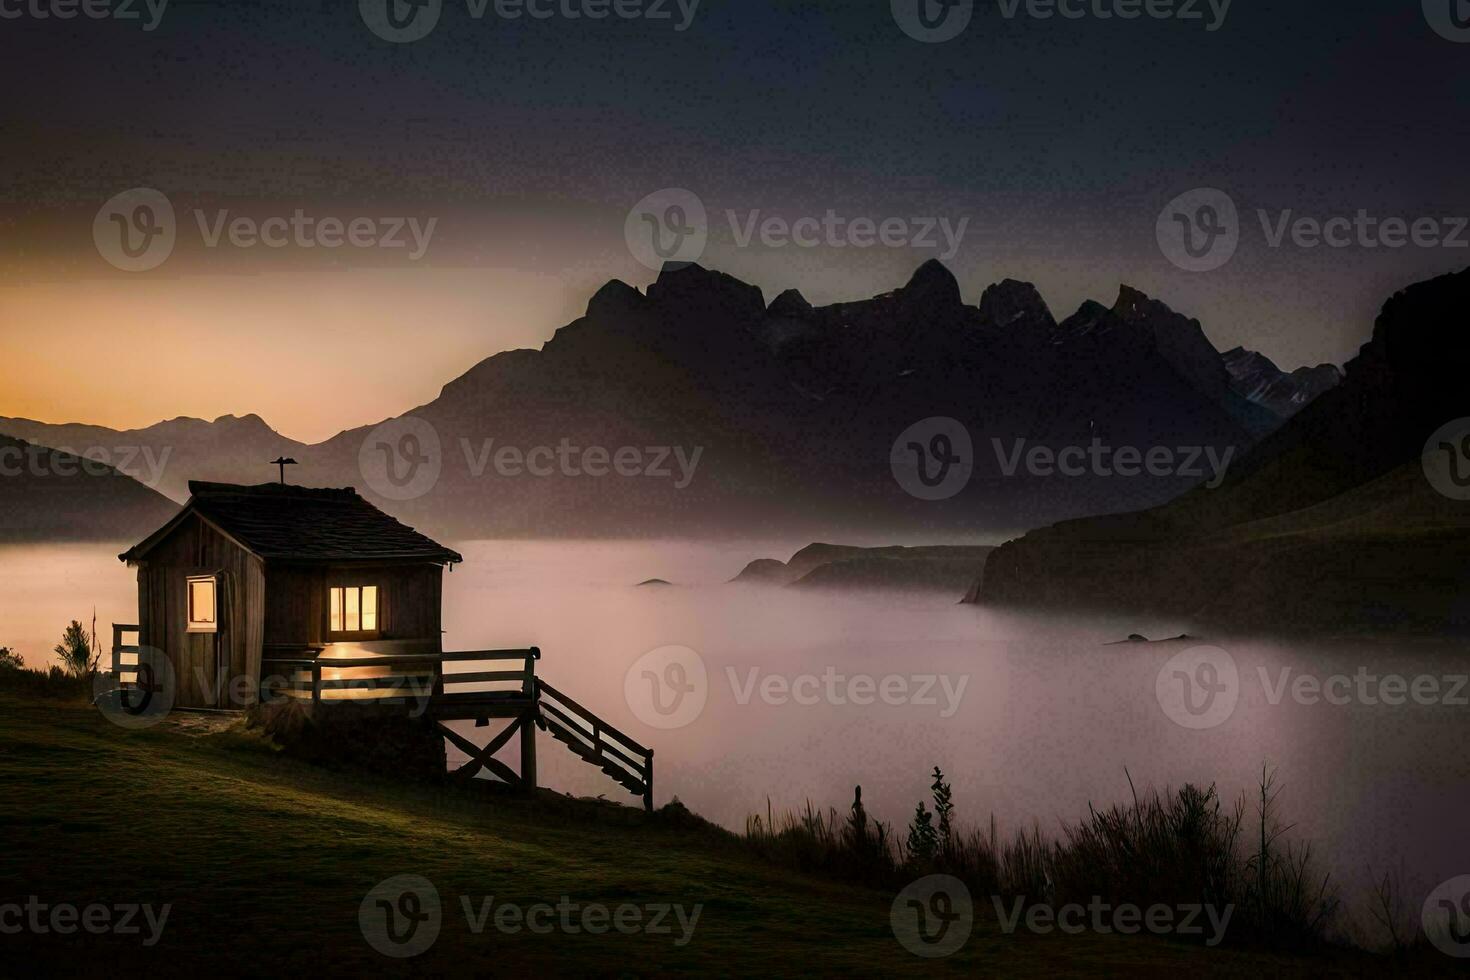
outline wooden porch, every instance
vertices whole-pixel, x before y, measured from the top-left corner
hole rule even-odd
[[[262,705],[288,699],[308,704],[313,712],[337,710],[351,705],[371,706],[394,713],[419,713],[432,720],[437,732],[469,758],[450,773],[453,778],[470,779],[485,770],[510,785],[529,792],[537,788],[536,728],[547,732],[585,762],[596,766],[643,802],[645,809],[653,809],[653,753],[537,676],[538,648],[440,653],[377,654],[362,656],[332,656],[327,648],[295,648],[287,655],[268,649],[262,660],[259,695]],[[137,625],[114,624],[111,672],[117,679],[124,709],[140,714],[161,687],[137,645],[122,643],[124,633],[137,633]],[[492,718],[511,722],[482,748],[449,727],[448,722],[473,720],[478,728],[488,726]],[[493,756],[516,734],[520,735],[519,773]]]

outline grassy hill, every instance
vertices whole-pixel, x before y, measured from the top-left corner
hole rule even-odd
[[[433,881],[444,906],[443,928],[432,948],[408,964],[415,970],[435,974],[664,975],[1060,975],[1358,975],[1376,959],[1348,954],[1326,963],[1117,935],[1002,934],[987,910],[963,950],[945,960],[922,961],[896,943],[889,926],[890,895],[795,873],[758,860],[733,836],[701,822],[543,795],[537,801],[345,773],[289,759],[252,734],[177,714],[152,730],[124,731],[83,705],[23,701],[0,691],[0,824],[10,845],[0,852],[0,901],[173,903],[160,942],[146,949],[138,937],[18,934],[0,939],[12,967],[27,962],[61,975],[172,975],[198,971],[362,974],[400,967],[368,946],[359,930],[358,909],[368,891],[385,878],[411,872]],[[471,932],[460,906],[460,896],[514,903],[678,903],[704,906],[689,942],[677,946],[678,926],[671,935]]]

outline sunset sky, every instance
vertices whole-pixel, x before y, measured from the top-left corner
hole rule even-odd
[[[542,343],[612,277],[644,286],[655,276],[624,245],[624,221],[633,204],[660,187],[688,187],[710,212],[710,244],[701,262],[761,285],[768,297],[796,285],[815,303],[864,297],[895,287],[939,249],[740,246],[726,216],[822,216],[968,219],[968,233],[950,264],[970,301],[1003,276],[1035,281],[1060,319],[1089,296],[1109,303],[1125,281],[1200,319],[1217,347],[1254,346],[1287,367],[1347,359],[1366,338],[1379,303],[1405,283],[1470,265],[1470,248],[1270,247],[1256,214],[1436,218],[1470,214],[1463,168],[1470,136],[1466,88],[1441,83],[1470,65],[1470,44],[1453,44],[1429,28],[1418,3],[1331,5],[1235,3],[1217,31],[1199,22],[1006,19],[995,4],[981,4],[967,33],[944,44],[920,44],[898,30],[886,0],[705,0],[686,31],[665,20],[475,20],[453,2],[427,39],[394,46],[372,35],[353,4],[178,4],[153,31],[115,21],[6,20],[0,131],[10,147],[0,198],[0,414],[133,427],[175,416],[258,413],[286,435],[309,441],[411,409],[488,354]],[[436,227],[420,260],[399,249],[208,246],[194,216],[290,217],[298,208],[315,218],[413,218]],[[1191,274],[1168,263],[1154,237],[1165,202],[1194,187],[1221,187],[1241,209],[1241,247],[1223,269]],[[93,242],[93,221],[105,201],[134,186],[158,189],[177,209],[179,243],[153,271],[124,272],[106,263]],[[92,64],[85,76],[54,73],[62,55]]]

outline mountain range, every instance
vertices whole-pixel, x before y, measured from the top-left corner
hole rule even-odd
[[[994,551],[969,600],[989,604],[1167,612],[1244,628],[1356,630],[1401,629],[1462,632],[1470,630],[1470,480],[1462,471],[1470,461],[1470,390],[1462,375],[1470,355],[1465,311],[1470,310],[1470,269],[1410,286],[1387,300],[1375,322],[1372,338],[1346,367],[1345,378],[1305,406],[1234,465],[1218,488],[1197,488],[1162,506],[1137,512],[1063,522],[1028,533]]]
[[[144,536],[173,516],[177,509],[171,501],[95,458],[82,458],[0,434],[0,542],[107,540]]]
[[[306,485],[352,486],[405,521],[446,536],[667,535],[866,531],[993,535],[1089,514],[1146,508],[1172,499],[1209,475],[1198,472],[1056,475],[1015,463],[1037,447],[1194,447],[1236,457],[1280,425],[1285,414],[1332,385],[1331,366],[1287,374],[1257,355],[1217,352],[1198,322],[1125,285],[1111,307],[1091,301],[1059,323],[1033,285],[1009,279],[987,287],[976,306],[964,304],[958,282],[945,266],[931,260],[902,287],[866,300],[814,307],[793,289],[767,303],[759,288],[697,265],[668,266],[645,292],[615,280],[595,292],[584,315],[561,329],[540,349],[496,353],[445,386],[437,398],[379,426],[363,426],[310,446],[282,437],[255,414],[207,421],[182,418],[131,431],[0,418],[0,432],[48,446],[102,450],[119,468],[180,501],[190,479],[258,484],[276,476],[268,461],[284,454],[301,461],[287,476]],[[900,433],[933,417],[954,419],[974,441],[969,482],[946,499],[919,499],[896,481],[890,457]],[[371,461],[378,452],[405,478],[427,464],[426,478],[408,486],[386,483]]]

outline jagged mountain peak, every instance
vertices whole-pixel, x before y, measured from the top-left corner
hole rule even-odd
[[[1127,284],[1120,284],[1117,298],[1112,308],[1113,313],[1128,322],[1136,322],[1151,316],[1162,315],[1173,315],[1174,311],[1161,301],[1154,299],[1144,292]]]
[[[767,311],[768,316],[774,318],[792,317],[797,318],[804,317],[812,312],[813,307],[798,290],[793,288],[783,291],[772,302]]]
[[[896,293],[904,301],[928,307],[953,308],[963,306],[959,284],[955,276],[943,263],[936,259],[930,259],[919,266],[904,287]]]
[[[978,306],[983,319],[997,326],[1006,327],[1016,324],[1050,330],[1056,327],[1055,318],[1039,292],[1032,283],[1008,278],[985,288]]]
[[[665,263],[655,283],[648,288],[648,299],[659,307],[702,314],[718,313],[744,320],[758,320],[765,315],[766,305],[761,289],[725,273],[706,269],[696,263]]]
[[[646,305],[647,299],[634,287],[614,278],[605,284],[589,299],[586,314],[589,318],[598,318],[610,315],[615,316],[623,313],[640,310]]]

